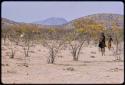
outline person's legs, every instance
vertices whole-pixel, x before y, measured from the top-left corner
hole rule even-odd
[[[101,48],[100,47],[98,48],[99,52],[101,52]]]
[[[104,55],[105,57],[105,48],[101,48],[102,56]]]
[[[101,51],[103,57],[103,48],[101,48]]]
[[[104,49],[103,53],[105,57],[105,47],[102,49]]]
[[[111,47],[111,43],[108,43],[108,48],[110,52]]]

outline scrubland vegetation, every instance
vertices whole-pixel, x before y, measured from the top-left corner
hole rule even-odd
[[[59,52],[64,46],[67,47],[69,46],[70,47],[72,56],[74,61],[78,61],[78,58],[80,54],[81,49],[85,49],[83,47],[83,45],[85,42],[88,43],[89,46],[90,42],[93,42],[93,46],[95,44],[97,47],[99,39],[99,34],[102,32],[104,32],[106,36],[106,40],[108,40],[108,36],[110,36],[111,35],[113,39],[113,43],[115,44],[116,48],[115,55],[117,55],[119,50],[118,51],[120,42],[123,42],[123,29],[119,28],[114,24],[113,23],[113,27],[110,29],[106,29],[103,25],[99,24],[96,23],[91,20],[84,20],[80,21],[80,20],[74,23],[74,28],[70,29],[71,30],[66,29],[62,29],[56,28],[56,29],[52,27],[48,29],[44,28],[40,28],[35,25],[29,25],[25,24],[21,25],[17,25],[7,26],[6,28],[2,28],[2,44],[7,44],[9,40],[10,44],[9,45],[11,51],[11,55],[10,58],[14,58],[14,56],[16,52],[16,50],[14,50],[14,46],[15,44],[21,46],[24,51],[24,55],[25,57],[29,57],[30,56],[29,51],[33,44],[40,44],[45,47],[49,50],[48,55],[49,53],[48,61],[46,62],[50,63],[54,63],[55,62],[55,58],[56,56]]]
[[[63,28],[57,28],[51,27],[47,28],[36,26],[38,25],[30,24],[10,25],[3,27],[2,28],[1,38],[2,40],[2,60],[3,72],[6,72],[4,66],[9,66],[11,67],[11,62],[15,63],[14,68],[18,68],[23,69],[19,71],[17,70],[13,72],[14,69],[8,71],[8,69],[6,74],[3,74],[3,82],[10,82],[5,78],[10,78],[11,82],[19,83],[23,82],[30,83],[34,83],[34,81],[38,83],[44,82],[48,82],[52,83],[56,82],[58,83],[66,81],[72,83],[70,82],[75,82],[75,80],[82,83],[82,82],[86,82],[90,80],[89,77],[84,78],[83,76],[90,76],[96,80],[92,80],[92,82],[103,82],[103,83],[108,81],[110,76],[111,83],[112,82],[119,82],[117,78],[116,79],[117,74],[119,76],[118,78],[122,79],[121,76],[124,73],[120,72],[123,71],[122,66],[119,62],[123,62],[123,52],[124,34],[123,36],[124,30],[118,26],[114,23],[110,29],[105,27],[104,25],[97,23],[91,20],[85,20],[78,20],[77,22],[73,22],[73,26],[69,29]],[[107,45],[108,37],[111,35],[113,39],[111,54],[107,53],[106,52],[106,56],[101,56],[101,52],[100,55],[97,49],[98,49],[99,37],[101,32],[104,32],[106,37],[106,43]],[[19,72],[14,74],[13,74],[15,79],[12,80],[11,81],[12,74],[11,77],[5,77],[9,73],[14,73],[15,72]],[[70,75],[70,73],[74,75],[75,75],[75,77],[71,77],[75,79],[76,80],[71,79],[71,81],[67,81]],[[101,72],[119,72],[119,74],[115,73],[113,74],[111,73],[102,75]],[[22,77],[16,79],[19,79],[18,81],[15,80],[20,73]],[[35,80],[33,75],[40,75],[44,77],[34,77],[36,78]],[[4,61],[8,56],[9,56],[7,63],[6,65]],[[9,52],[4,53],[7,48]],[[25,78],[24,74],[26,71],[26,78]],[[98,74],[98,78],[95,78],[97,75],[94,74]],[[38,48],[39,46],[40,50],[36,49],[36,47]],[[102,76],[107,79],[102,79]],[[15,61],[18,59],[19,57],[19,61]],[[20,61],[21,65],[18,65]],[[115,65],[116,62],[119,65]],[[71,72],[76,72],[77,74],[73,73]],[[46,62],[43,64],[44,60]],[[115,60],[115,63],[112,63],[112,61],[114,62]],[[31,77],[27,78],[29,75]],[[65,79],[61,78],[65,77]],[[116,75],[113,77],[111,76]],[[17,67],[15,65],[19,66]],[[20,66],[23,65],[23,67]],[[109,64],[110,68],[108,66]],[[69,73],[67,72],[70,71]],[[45,77],[48,76],[50,77]],[[31,80],[29,79],[32,78]]]

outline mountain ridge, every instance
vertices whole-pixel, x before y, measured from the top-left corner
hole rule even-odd
[[[40,27],[51,28],[49,27],[60,28],[65,28],[69,29],[72,28],[73,23],[81,20],[81,21],[85,19],[89,19],[95,21],[97,23],[99,23],[103,25],[107,28],[110,28],[108,27],[110,22],[111,24],[116,23],[118,27],[123,28],[124,28],[124,20],[123,22],[124,16],[120,14],[106,13],[97,13],[99,14],[94,14],[85,16],[72,20],[68,22],[68,20],[66,23],[59,25],[46,25],[42,24],[28,23],[23,23],[15,22],[15,21],[4,18],[2,18],[2,24],[3,24],[7,25],[5,24],[9,25],[12,24],[10,25],[15,24],[32,24],[36,25]],[[63,17],[62,19],[64,19]]]
[[[67,23],[68,21],[66,19],[57,17],[49,17],[51,18],[47,18],[47,19],[34,22],[32,23],[36,24],[49,25],[62,25]]]

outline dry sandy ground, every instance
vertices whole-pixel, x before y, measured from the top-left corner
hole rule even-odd
[[[49,51],[45,48],[39,45],[35,45],[34,48],[33,46],[30,52],[30,56],[29,58],[28,56],[26,61],[29,65],[30,66],[26,67],[24,65],[25,60],[22,48],[18,46],[15,46],[16,51],[17,51],[14,59],[10,59],[9,57],[10,53],[10,48],[9,50],[8,45],[3,45],[2,43],[2,82],[5,83],[13,83],[11,84],[18,83],[66,83],[64,84],[69,83],[123,83],[124,77],[124,68],[123,55],[124,57],[123,50],[123,44],[121,45],[121,49],[122,49],[120,54],[119,56],[123,59],[120,61],[115,61],[114,62],[115,58],[112,51],[108,51],[107,47],[106,50],[106,54],[105,56],[101,56],[101,54],[98,50],[98,47],[92,46],[88,46],[84,45],[79,58],[79,61],[73,61],[70,52],[70,50],[66,49],[61,52],[62,57],[57,57],[56,60],[55,64],[47,64],[46,59],[47,61],[48,52]]]

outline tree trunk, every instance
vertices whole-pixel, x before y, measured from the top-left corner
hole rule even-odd
[[[14,58],[15,54],[15,52],[13,48],[11,48],[11,54],[10,58]]]
[[[118,52],[118,44],[119,44],[117,36],[116,37],[116,56]]]
[[[77,54],[77,52],[76,52],[77,50],[73,50],[72,55],[73,55],[73,59],[74,61],[78,61],[76,53]]]
[[[51,51],[50,54],[49,58],[48,59],[48,64],[53,64],[55,60],[55,57],[53,49],[49,50]]]
[[[73,59],[74,61],[78,61],[78,57],[75,56]]]

